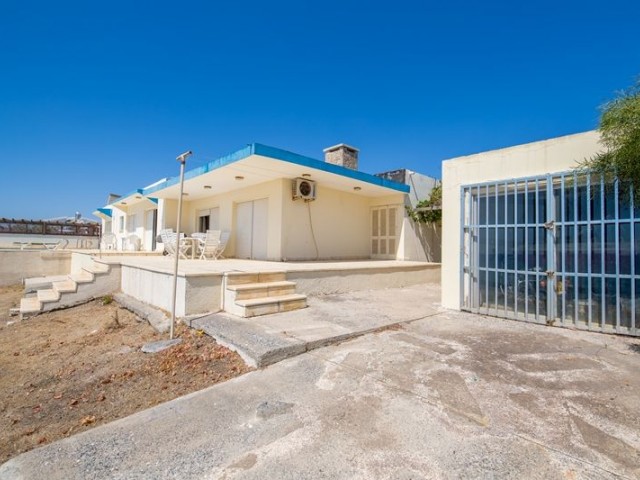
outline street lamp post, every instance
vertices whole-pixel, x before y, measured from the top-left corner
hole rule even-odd
[[[187,158],[192,155],[192,151],[187,151],[177,157],[176,159],[180,164],[180,189],[178,201],[176,236],[173,280],[172,297],[172,312],[170,328],[170,339],[174,339],[174,330],[175,320],[176,304],[177,282],[178,266],[180,247],[181,216],[185,166]]]

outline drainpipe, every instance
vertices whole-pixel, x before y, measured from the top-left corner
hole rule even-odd
[[[180,189],[178,203],[176,237],[173,280],[172,297],[172,312],[170,328],[170,339],[174,339],[175,312],[176,308],[177,276],[178,272],[179,252],[181,221],[182,199],[183,195],[184,171],[187,158],[192,155],[192,151],[188,151],[175,158],[180,164]]]

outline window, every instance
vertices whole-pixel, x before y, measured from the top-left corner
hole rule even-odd
[[[209,230],[210,221],[210,217],[211,216],[208,215],[204,216],[200,216],[198,220],[198,231],[203,233]]]

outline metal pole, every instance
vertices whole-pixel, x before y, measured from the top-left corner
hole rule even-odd
[[[181,218],[182,203],[184,180],[184,171],[187,157],[191,155],[192,151],[187,151],[177,157],[176,161],[180,162],[180,189],[178,201],[177,223],[176,232],[176,240],[174,262],[172,297],[172,314],[170,328],[170,339],[174,338],[175,313],[176,309],[177,280],[180,242]]]

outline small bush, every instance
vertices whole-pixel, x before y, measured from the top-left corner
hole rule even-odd
[[[112,295],[106,295],[102,297],[101,301],[102,305],[108,305],[112,303],[113,301],[114,300]]]

